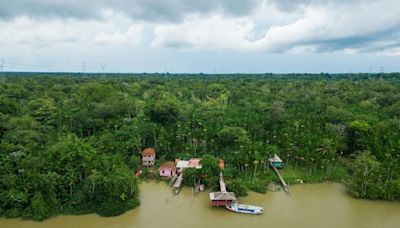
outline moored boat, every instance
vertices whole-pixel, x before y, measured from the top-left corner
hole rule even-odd
[[[261,207],[250,205],[246,205],[242,204],[232,203],[233,204],[226,205],[225,208],[234,212],[249,214],[262,214],[263,212],[263,208]]]

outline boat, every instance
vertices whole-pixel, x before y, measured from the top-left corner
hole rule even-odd
[[[242,204],[232,203],[233,204],[225,205],[226,209],[227,209],[234,212],[249,214],[262,214],[263,212],[263,208],[261,207],[250,205],[246,205]]]

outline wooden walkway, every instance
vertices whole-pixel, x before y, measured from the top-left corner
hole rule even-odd
[[[183,181],[183,174],[180,174],[176,180],[173,186],[174,188],[174,194],[178,194],[182,183]]]
[[[219,182],[220,186],[220,191],[223,192],[227,192],[226,188],[226,184],[225,184],[222,172],[220,174],[220,178]]]
[[[282,176],[277,168],[270,163],[270,165],[276,173],[279,178],[281,182],[283,187],[284,187],[285,192],[289,193],[289,189],[288,186]]]
[[[169,183],[170,186],[173,186],[178,177],[178,176],[179,175],[175,174]]]

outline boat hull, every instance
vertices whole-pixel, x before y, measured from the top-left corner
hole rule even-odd
[[[232,203],[234,204],[227,205],[225,206],[226,208],[227,209],[234,212],[248,214],[262,214],[263,212],[263,208],[261,207],[250,205],[238,204]]]

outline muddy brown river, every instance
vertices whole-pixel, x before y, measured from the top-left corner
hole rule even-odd
[[[277,192],[264,194],[252,193],[247,197],[239,199],[241,203],[258,205],[264,208],[264,215],[250,215],[233,213],[222,208],[212,208],[209,204],[208,193],[193,195],[191,189],[183,189],[178,196],[173,196],[171,190],[165,183],[143,182],[141,186],[141,205],[135,209],[131,210],[120,216],[108,218],[104,218],[94,214],[79,216],[60,216],[49,219],[43,222],[24,221],[19,219],[0,219],[0,227],[54,227],[59,228],[74,227],[112,227],[123,228],[127,227],[142,228],[159,228],[163,227],[174,228],[202,228],[215,227],[222,228],[226,227],[233,228],[282,227],[307,227],[354,227],[400,227],[400,202],[373,201],[354,199],[347,195],[344,185],[336,183],[309,184],[292,186],[290,196],[283,192]]]

